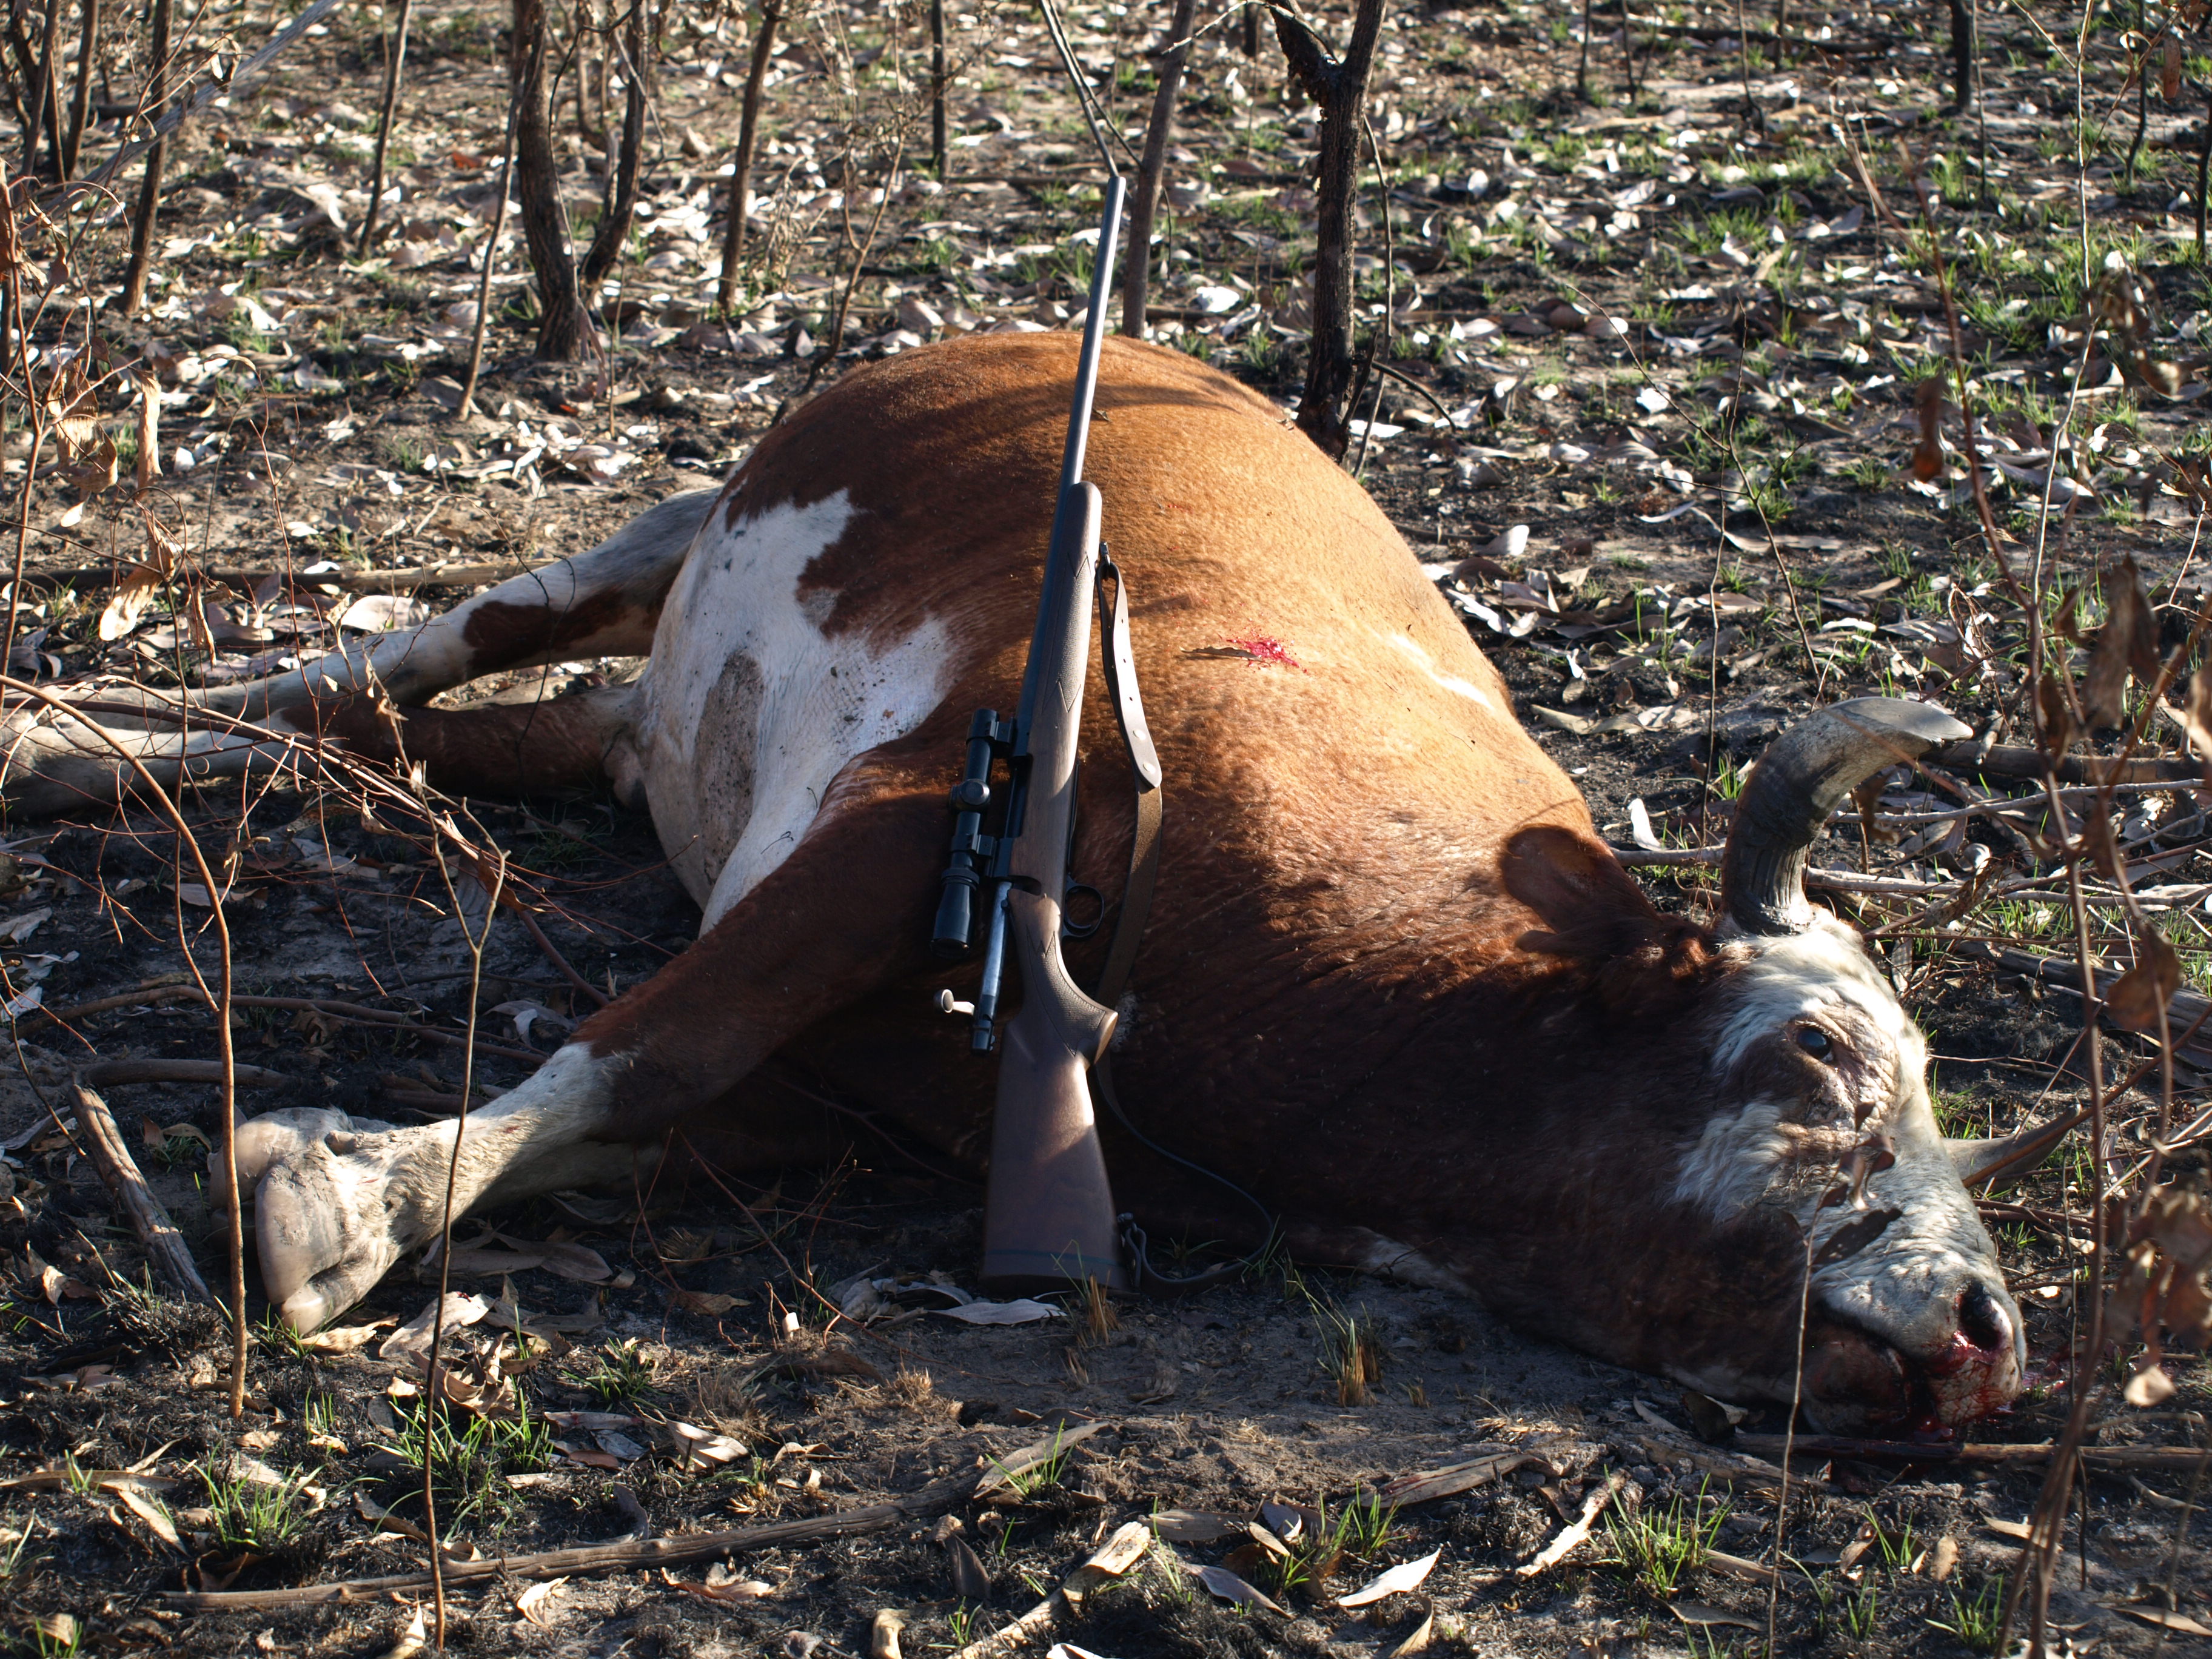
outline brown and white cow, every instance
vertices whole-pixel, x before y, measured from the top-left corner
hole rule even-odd
[[[1848,704],[1785,736],[1753,775],[1725,866],[1726,917],[1711,927],[1658,913],[1598,839],[1578,792],[1516,722],[1508,690],[1371,501],[1263,399],[1177,353],[1114,340],[1106,349],[1090,455],[1115,558],[1130,573],[1141,678],[1170,791],[1160,885],[1114,1054],[1119,1090],[1143,1134],[1247,1186],[1284,1218],[1294,1251],[1468,1291],[1521,1326],[1731,1399],[1791,1397],[1806,1253],[1877,1210],[1898,1213],[1875,1237],[1814,1272],[1802,1395],[1828,1426],[1978,1417],[2020,1389],[2020,1317],[1928,1102],[1923,1039],[1851,930],[1805,903],[1800,880],[1812,836],[1847,788],[1962,727],[1922,704]],[[1032,622],[1078,343],[1039,334],[967,339],[866,368],[769,433],[725,488],[667,501],[591,552],[485,592],[439,620],[202,703],[386,755],[394,741],[368,684],[406,708],[397,740],[440,787],[486,793],[602,784],[641,802],[704,915],[696,945],[585,1024],[532,1078],[468,1121],[458,1167],[463,1207],[629,1176],[672,1149],[731,1167],[806,1158],[835,1143],[834,1127],[758,1070],[778,1053],[952,1155],[978,1157],[994,1081],[934,1002],[946,976],[926,952],[964,731],[974,708],[1011,706]],[[269,1113],[241,1132],[266,1291],[301,1331],[331,1320],[435,1233],[454,1126],[391,1127],[314,1110]],[[3,784],[16,806],[48,812],[118,793],[112,753],[67,718],[19,711]],[[530,708],[442,712],[414,705],[488,671],[591,654],[651,653],[641,680]],[[1076,872],[1114,896],[1133,820],[1127,769],[1094,676]],[[1222,1237],[1222,1194],[1105,1124],[1117,1194],[1152,1225]],[[268,744],[99,714],[167,777],[216,775],[273,763]],[[1895,1152],[1852,1204],[1817,1207],[1858,1146],[1882,1135]],[[1079,979],[1096,973],[1103,941],[1069,947]]]

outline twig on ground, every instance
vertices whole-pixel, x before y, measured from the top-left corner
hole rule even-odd
[[[489,1558],[467,1562],[447,1559],[441,1570],[449,1586],[506,1578],[539,1578],[692,1562],[790,1544],[876,1532],[951,1510],[975,1492],[980,1474],[971,1472],[936,1482],[911,1494],[852,1510],[750,1528],[585,1546],[527,1555]],[[167,1604],[184,1611],[212,1613],[298,1607],[380,1598],[390,1593],[428,1589],[432,1575],[420,1572],[271,1590],[223,1592],[167,1592]]]
[[[78,1122],[94,1165],[143,1243],[149,1257],[160,1276],[189,1299],[205,1303],[214,1300],[173,1222],[146,1182],[102,1097],[80,1080],[73,1085]]]

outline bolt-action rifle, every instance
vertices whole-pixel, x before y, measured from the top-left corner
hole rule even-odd
[[[1102,495],[1081,477],[1123,197],[1123,180],[1109,175],[1041,599],[1018,708],[1011,721],[987,708],[970,722],[963,775],[951,796],[957,818],[932,946],[943,959],[965,955],[981,914],[983,975],[972,1005],[941,993],[940,1007],[971,1018],[971,1050],[1000,1056],[988,1196],[983,1283],[997,1290],[1059,1289],[1095,1279],[1108,1289],[1130,1288],[1090,1094],[1090,1074],[1112,1040],[1116,1014],[1075,985],[1061,957],[1062,933],[1081,934],[1065,920],[1077,793],[1078,746],[1096,584],[1103,562],[1116,593],[1107,635],[1109,678],[1141,793],[1157,788],[1160,774],[1137,702],[1121,580],[1100,542]],[[1126,896],[1112,958],[1124,975],[1143,904],[1135,890]],[[1022,985],[1018,1010],[1000,1020],[1001,980],[1010,957]],[[1140,811],[1139,846],[1150,849],[1158,823],[1156,799],[1149,818]]]

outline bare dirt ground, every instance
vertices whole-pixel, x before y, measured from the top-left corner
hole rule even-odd
[[[1954,118],[1930,9],[1792,9],[1783,46],[1723,9],[1671,6],[1635,31],[1635,88],[1602,12],[1577,97],[1583,19],[1512,3],[1405,12],[1389,21],[1371,109],[1388,205],[1370,191],[1362,303],[1391,322],[1364,475],[1621,846],[1711,847],[1742,768],[1794,714],[1845,694],[1905,690],[2025,743],[2024,628],[1967,489],[1954,379],[1933,427],[1918,388],[1961,364],[2008,559],[2084,590],[2084,623],[2132,558],[2169,648],[2203,604],[2200,405],[2208,295],[2193,198],[2204,52],[2186,19],[1993,9],[1982,18],[1982,101]],[[1058,1634],[1098,1654],[1749,1652],[1767,1644],[1777,1458],[1704,1443],[1675,1389],[1520,1336],[1435,1293],[1281,1264],[1180,1302],[998,1328],[947,1317],[973,1270],[981,1194],[859,1130],[848,1158],[763,1188],[579,1195],[471,1222],[467,1287],[497,1305],[453,1351],[472,1354],[483,1411],[435,1454],[460,1559],[848,1510],[1042,1446],[1054,1458],[995,1492],[864,1534],[659,1568],[495,1579],[453,1595],[453,1644],[477,1651],[654,1656],[864,1651],[892,1609],[908,1655],[951,1651],[1008,1622],[1136,1517],[1165,1540]],[[609,296],[605,349],[586,363],[529,362],[533,302],[509,217],[478,414],[452,416],[496,191],[505,107],[502,18],[447,3],[419,7],[397,135],[397,205],[380,245],[356,258],[380,58],[372,11],[346,9],[172,145],[155,283],[143,314],[95,310],[114,291],[120,209],[94,198],[24,276],[41,386],[71,354],[112,372],[94,395],[124,481],[106,490],[47,471],[12,413],[3,460],[27,528],[15,672],[236,678],[579,549],[743,457],[857,279],[840,368],[951,331],[1066,325],[1085,275],[1096,164],[1026,13],[956,12],[950,177],[914,167],[926,23],[910,10],[811,9],[786,32],[769,84],[753,262],[738,313],[713,313],[713,277],[748,24],[672,9],[635,234]],[[405,1651],[420,1589],[334,1606],[186,1611],[173,1592],[270,1589],[420,1571],[420,1419],[380,1346],[433,1296],[397,1271],[343,1325],[362,1345],[300,1344],[254,1293],[249,1411],[226,1416],[216,1316],[142,1293],[143,1255],[82,1154],[64,1085],[99,1059],[208,1060],[209,1010],[180,989],[209,899],[157,815],[10,825],[1,958],[20,1063],[0,1079],[0,1639],[36,1651]],[[204,842],[228,851],[240,1060],[275,1073],[248,1106],[335,1105],[379,1119],[449,1110],[460,1085],[468,955],[437,872],[404,828],[262,781],[191,802]],[[2031,784],[1898,781],[1864,842],[1840,826],[1814,863],[1907,884],[1831,896],[1872,929],[1929,1033],[1947,1123],[1999,1133],[2084,1095],[2079,998],[1971,954],[1978,940],[2064,952],[2063,882],[2038,878],[2047,818],[1927,819]],[[1311,112],[1221,16],[1193,53],[1157,270],[1156,326],[1279,398],[1297,386],[1311,252]],[[2039,1468],[1798,1458],[1773,1610],[1778,1648],[1796,1654],[1984,1651]],[[649,975],[696,926],[643,819],[598,799],[474,803],[545,911],[546,930],[594,986]],[[2074,1652],[2201,1646],[2212,1576],[2186,1460],[2085,1480],[2052,1620]],[[2069,1147],[1989,1211],[2029,1317],[2035,1387],[1987,1443],[2040,1443],[2069,1407],[2089,1149]],[[503,917],[485,965],[478,1080],[511,1087],[588,1007],[546,955]],[[107,1091],[211,1283],[225,1244],[205,1201],[215,1091],[176,1081]],[[2209,988],[2203,799],[2129,796],[2115,828],[2190,979]],[[1135,138],[1160,16],[1079,8],[1070,18],[1085,64]],[[2203,1376],[2170,1357],[2176,1392],[2153,1410],[2107,1394],[2092,1444],[2187,1450],[2203,1444]],[[1455,1497],[1374,1504],[1407,1474],[1526,1448],[1532,1461]],[[2133,166],[2126,27],[2175,33],[2173,103],[2156,59]],[[112,45],[89,157],[112,152],[143,45]],[[1618,1504],[1578,1551],[1523,1571],[1614,1474],[1641,1504]],[[587,221],[605,167],[561,101],[571,213]],[[1347,1319],[1368,1331],[1374,1386],[1349,1405],[1331,1349]],[[179,545],[214,585],[124,581],[124,567]],[[1417,1589],[1349,1611],[1337,1597],[1437,1551]],[[535,695],[625,671],[590,662],[465,695]],[[2118,1097],[2112,1159],[2132,1166],[2155,1100]],[[131,484],[149,384],[161,402],[158,477]],[[266,39],[271,20],[209,14],[207,52]],[[1228,1565],[1270,1604],[1238,1605],[1176,1568]],[[1702,904],[1710,870],[1648,871],[1668,903]],[[2099,908],[2099,948],[2124,967],[2134,947]],[[2185,1062],[2174,1110],[2194,1116],[2200,1073]]]

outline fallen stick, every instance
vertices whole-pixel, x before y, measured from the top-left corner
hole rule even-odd
[[[310,1012],[351,1024],[386,1027],[453,1046],[466,1046],[466,1035],[415,1023],[411,1015],[334,1000],[240,994],[230,999],[234,1007]],[[27,1011],[23,1018],[44,1012],[60,1022],[124,1007],[159,1005],[176,1001],[205,1002],[196,987],[175,985],[119,994],[56,1010]],[[115,1084],[135,1081],[216,1081],[220,1071],[179,1073],[171,1075],[98,1076],[88,1067],[83,1074],[93,1080]],[[543,1064],[547,1054],[477,1041],[477,1053]],[[240,1085],[274,1085],[292,1080],[287,1076],[255,1067],[240,1066],[236,1069]],[[185,1061],[103,1061],[97,1066],[215,1066],[216,1062]]]
[[[1515,1569],[1516,1576],[1522,1578],[1534,1577],[1559,1562],[1588,1540],[1599,1514],[1620,1491],[1628,1477],[1617,1471],[1586,1498],[1577,1520],[1565,1528],[1534,1559]]]
[[[303,573],[295,568],[291,569],[216,566],[204,568],[198,573],[211,580],[253,587],[268,580],[290,580],[303,588],[331,587],[349,592],[396,592],[434,586],[476,586],[495,583],[562,562],[558,559],[534,563],[508,562],[398,569]],[[89,584],[110,585],[117,579],[117,567],[112,565],[27,574],[26,582],[81,587]]]
[[[111,1087],[156,1082],[220,1084],[223,1076],[221,1061],[149,1058],[99,1060],[77,1068],[76,1075],[83,1084]],[[240,1065],[234,1067],[237,1087],[275,1087],[289,1085],[295,1080],[291,1076],[261,1067]]]
[[[72,1084],[80,1128],[83,1131],[91,1159],[144,1244],[150,1262],[163,1279],[190,1300],[210,1304],[214,1300],[177,1229],[140,1172],[104,1100],[80,1080]]]
[[[2062,759],[2056,769],[2057,780],[2063,784],[2100,786],[2105,784],[2187,780],[2203,775],[2202,767],[2186,760],[2069,756]],[[1928,750],[1921,758],[1923,764],[1954,770],[2013,778],[2039,778],[2045,775],[2042,751],[2028,746],[1994,746],[1986,756],[1976,756],[1977,741],[1971,739]]]
[[[2022,1444],[1974,1443],[1945,1446],[1836,1437],[1796,1436],[1793,1449],[1796,1455],[1913,1463],[1950,1463],[2021,1469],[2035,1468],[2048,1461],[2057,1449],[2050,1443]],[[2118,1471],[2191,1472],[2205,1465],[2212,1452],[2160,1448],[2082,1446],[2078,1454],[2090,1468]],[[1785,1443],[1782,1435],[1738,1435],[1735,1443],[1761,1455],[1781,1455]]]
[[[447,1587],[514,1577],[542,1578],[614,1569],[673,1565],[784,1545],[878,1531],[951,1509],[975,1493],[979,1475],[971,1472],[934,1483],[904,1497],[825,1516],[690,1535],[616,1541],[519,1556],[444,1563],[443,1574]],[[222,1612],[299,1607],[378,1598],[396,1591],[422,1591],[432,1584],[428,1571],[281,1589],[215,1592],[167,1592],[162,1598],[169,1607],[186,1612]]]

